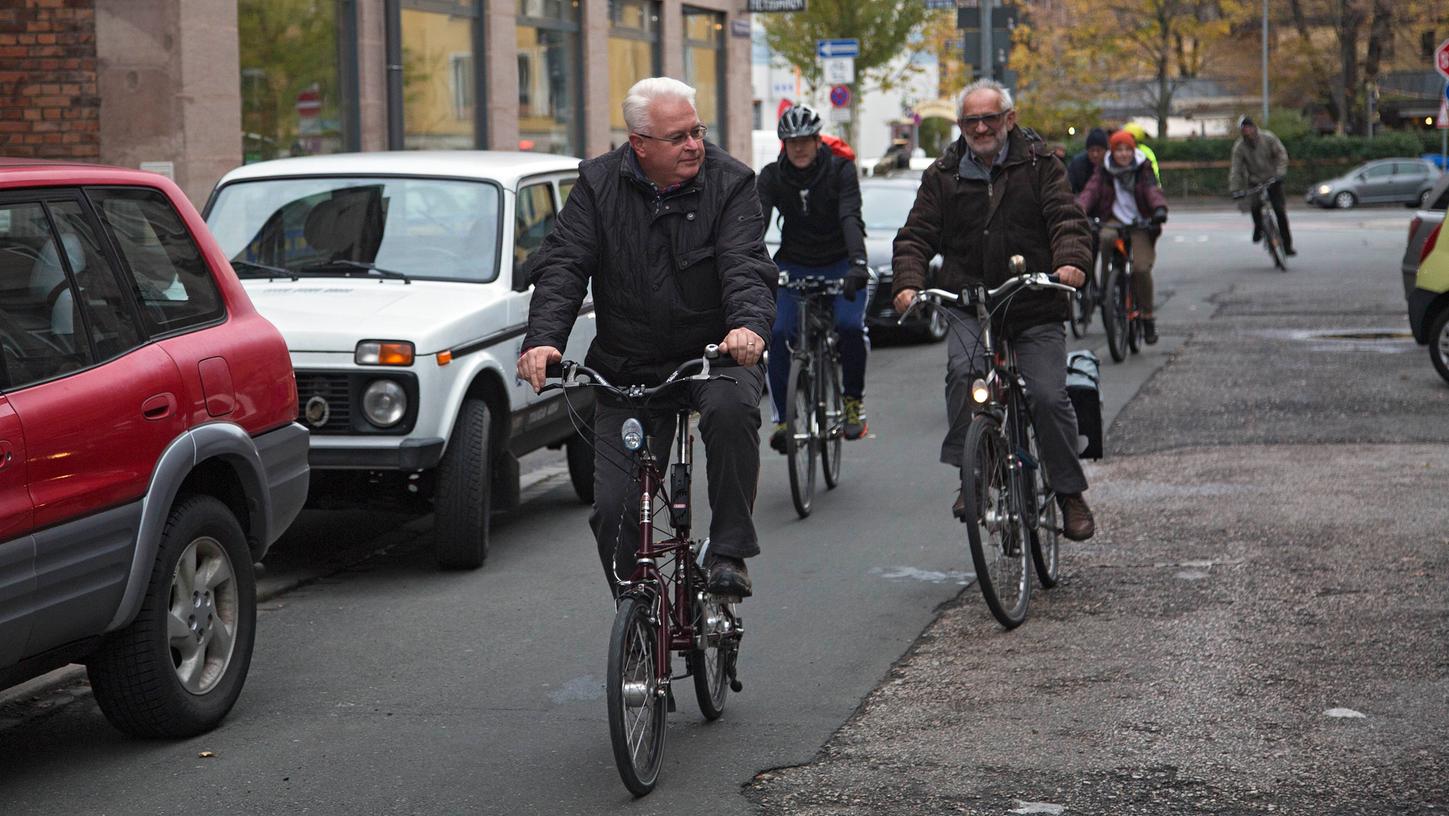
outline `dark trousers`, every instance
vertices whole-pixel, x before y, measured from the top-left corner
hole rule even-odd
[[[1269,200],[1276,216],[1277,225],[1282,238],[1285,251],[1293,248],[1293,243],[1286,214],[1286,204],[1283,189],[1283,181],[1278,181],[1268,187]],[[1260,199],[1253,197],[1251,207],[1255,234],[1257,233],[1261,207]]]
[[[863,397],[864,379],[868,353],[868,341],[865,324],[865,312],[872,291],[868,287],[857,292],[853,302],[840,295],[835,297],[833,307],[835,330],[839,336],[842,376],[842,391],[844,396],[859,399]],[[783,421],[791,358],[788,349],[796,343],[799,312],[799,296],[792,290],[781,288],[777,294],[776,319],[772,329],[769,360],[769,383],[776,421]],[[825,267],[807,267],[780,261],[777,265],[793,279],[809,276],[842,279],[849,270],[848,258]]]
[[[1019,369],[1025,381],[1029,405],[1040,448],[1040,455],[1054,491],[1059,495],[1080,493],[1087,488],[1087,480],[1079,459],[1076,414],[1066,390],[1065,326],[1059,322],[1031,327],[1012,337]],[[964,320],[949,320],[946,390],[949,429],[942,445],[940,462],[959,468],[963,465],[965,436],[972,420],[974,404],[970,397],[970,384],[987,370],[987,360],[979,341],[979,327],[974,315],[955,309],[955,314]]]
[[[678,410],[684,404],[699,412],[699,433],[703,440],[711,512],[710,551],[743,559],[760,553],[752,516],[759,474],[759,406],[764,380],[762,366],[721,368],[716,371],[735,379],[690,383],[675,390],[673,396],[655,400],[647,416],[639,416],[637,411],[601,396],[596,406],[594,419],[595,465],[595,500],[590,522],[596,538],[601,563],[612,587],[632,574],[634,555],[640,541],[639,512],[640,488],[635,479],[635,457],[623,448],[619,432],[625,420],[633,416],[643,421],[653,454],[666,462],[670,457]]]

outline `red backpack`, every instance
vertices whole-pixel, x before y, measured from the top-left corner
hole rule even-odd
[[[830,148],[833,154],[851,161],[856,161],[856,155],[854,151],[844,140],[829,134],[821,134],[820,138],[825,145]]]

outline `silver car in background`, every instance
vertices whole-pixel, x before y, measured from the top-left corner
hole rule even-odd
[[[1429,200],[1430,191],[1440,176],[1440,171],[1432,162],[1417,158],[1392,158],[1369,161],[1336,178],[1314,184],[1306,192],[1306,202],[1326,208],[1348,209],[1361,204],[1400,203],[1412,206],[1425,206]]]

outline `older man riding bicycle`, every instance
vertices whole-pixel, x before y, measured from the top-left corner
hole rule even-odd
[[[1085,216],[1075,203],[1061,163],[1049,155],[1045,143],[1032,132],[1017,128],[1011,93],[998,82],[982,78],[963,91],[960,120],[961,136],[923,175],[915,204],[894,242],[894,303],[904,313],[924,286],[928,262],[938,252],[945,259],[937,284],[948,290],[976,280],[995,287],[1009,277],[1008,258],[1020,253],[1032,271],[1054,271],[1063,283],[1079,287],[1087,281],[1084,271],[1092,263],[1091,236]],[[1049,291],[1022,291],[998,315],[1014,343],[1040,441],[1043,461],[1063,511],[1063,533],[1072,541],[1093,536],[1094,521],[1083,495],[1088,483],[1077,456],[1076,417],[1066,391],[1065,323],[1071,311],[1066,293]],[[950,424],[939,460],[958,469],[962,466],[964,436],[972,418],[971,383],[986,368],[977,336],[975,315],[961,311],[949,336],[946,393]],[[952,511],[960,517],[964,512],[964,500],[959,493]]]

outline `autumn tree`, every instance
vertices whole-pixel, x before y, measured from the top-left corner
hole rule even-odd
[[[768,46],[798,69],[813,95],[823,87],[823,69],[817,54],[817,39],[853,38],[859,41],[860,53],[855,59],[856,80],[850,106],[852,120],[847,128],[847,140],[853,140],[860,96],[871,91],[893,89],[915,69],[913,58],[921,52],[924,42],[920,32],[928,13],[922,0],[810,0],[805,11],[762,15]]]

